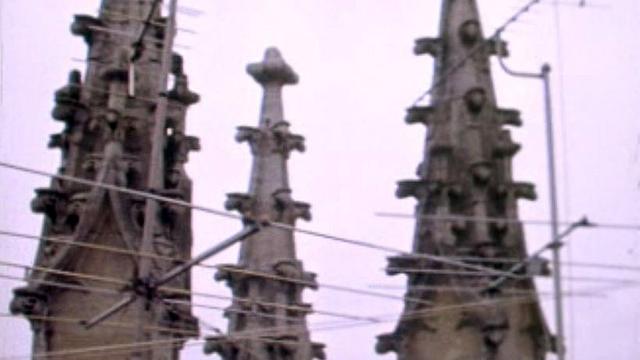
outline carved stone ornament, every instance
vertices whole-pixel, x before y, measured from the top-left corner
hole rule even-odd
[[[480,162],[472,165],[470,169],[474,182],[479,185],[486,185],[491,178],[493,174],[493,170],[489,162]]]
[[[442,40],[438,38],[430,38],[422,38],[415,40],[415,44],[413,49],[414,55],[419,55],[428,54],[434,57],[438,56],[441,54],[443,46],[442,45]]]
[[[271,194],[275,200],[275,209],[281,215],[278,217],[295,221],[298,217],[308,221],[311,220],[310,205],[307,203],[295,201],[291,198],[291,189],[280,189]]]
[[[272,83],[287,84],[296,84],[298,81],[298,76],[289,65],[285,63],[278,49],[274,48],[270,48],[266,51],[264,60],[259,63],[254,63],[247,66],[247,72],[258,82],[262,84]]]
[[[36,196],[31,203],[32,212],[45,214],[50,221],[55,224],[59,219],[64,217],[63,213],[66,203],[67,195],[59,190],[48,188],[39,188],[35,190]]]
[[[153,244],[152,242],[154,253],[161,256],[170,257],[174,258],[178,256],[178,252],[176,246],[173,241],[163,234],[156,234],[153,239]]]
[[[480,38],[482,34],[481,35],[480,23],[476,20],[467,20],[460,26],[459,31],[459,35],[460,39],[465,46],[470,46],[477,42]]]
[[[508,109],[497,109],[495,115],[499,123],[503,125],[522,126],[522,121],[520,116],[520,112],[518,110]]]
[[[29,316],[43,316],[47,314],[47,308],[48,296],[44,293],[28,287],[23,287],[14,289],[14,297],[10,304],[10,310],[12,314],[21,314]]]
[[[408,109],[405,118],[405,122],[408,124],[413,124],[420,123],[429,126],[435,119],[435,108],[430,106],[414,106]]]
[[[424,180],[404,180],[397,183],[396,197],[400,198],[413,197],[419,200],[423,198],[429,194],[430,189],[428,181]]]
[[[537,194],[535,190],[535,185],[530,183],[524,182],[517,182],[512,185],[514,189],[514,194],[516,198],[523,198],[528,200],[532,200],[532,201],[537,199]]]
[[[170,189],[174,189],[178,188],[184,177],[184,175],[182,169],[178,166],[174,166],[166,171],[166,175],[165,179],[166,187]]]
[[[229,193],[226,200],[224,205],[225,209],[230,211],[235,210],[246,216],[250,214],[254,205],[254,200],[252,196],[248,194],[240,193]]]
[[[176,75],[173,89],[170,90],[167,95],[170,100],[176,101],[184,105],[184,106],[188,106],[196,103],[200,101],[200,96],[196,93],[191,91],[188,86],[188,77],[185,75]]]
[[[174,154],[173,157],[176,163],[182,164],[188,162],[188,156],[189,152],[194,151],[198,151],[201,149],[200,145],[200,141],[198,137],[185,135],[182,131],[174,131],[168,136],[167,143],[167,153]]]
[[[59,133],[50,135],[50,139],[48,145],[49,148],[58,148],[62,149],[63,153],[67,153],[70,143],[69,135],[65,132],[61,133]]]
[[[122,83],[127,83],[129,80],[129,73],[130,55],[128,47],[126,51],[125,48],[121,48],[120,50],[113,54],[115,58],[111,67],[104,69],[101,74],[101,78],[106,81],[110,81]]]
[[[279,276],[299,280],[301,280],[303,271],[302,272],[301,264],[299,261],[291,259],[286,259],[284,260],[279,260],[274,263],[273,268],[275,272]]]
[[[241,126],[237,128],[237,132],[235,138],[236,142],[248,142],[252,149],[252,153],[256,153],[257,144],[263,135],[263,133],[257,128],[246,126]]]
[[[87,44],[91,45],[93,42],[93,35],[95,31],[95,28],[104,26],[102,21],[94,17],[87,15],[74,15],[74,21],[71,26],[71,32],[75,35],[82,36]]]
[[[305,149],[304,137],[300,135],[292,134],[288,131],[289,123],[281,121],[276,123],[271,126],[271,131],[275,141],[274,151],[281,153],[287,157],[293,149],[304,153]]]
[[[396,335],[393,333],[388,333],[386,334],[378,335],[375,349],[376,353],[381,354],[385,354],[389,352],[398,352],[399,348],[399,342]]]
[[[518,144],[512,141],[510,133],[508,130],[503,130],[498,133],[498,135],[496,140],[496,144],[494,150],[494,154],[497,156],[509,156],[509,157],[513,156],[520,150],[521,146]]]
[[[81,76],[79,70],[74,70],[70,72],[69,77],[68,84],[56,92],[54,98],[56,104],[53,109],[51,114],[54,119],[65,122],[68,130],[76,124],[86,122],[88,119],[88,113],[84,105],[80,103],[81,81]]]
[[[234,288],[244,279],[248,278],[250,275],[244,272],[246,269],[246,267],[240,265],[232,264],[222,264],[217,266],[218,270],[214,276],[214,280],[219,281],[225,281],[230,288]]]
[[[229,359],[233,358],[234,354],[238,353],[235,343],[226,336],[216,336],[212,337],[207,337],[203,350],[205,354],[209,355],[210,354],[217,353],[225,359]]]
[[[84,173],[87,178],[92,179],[101,171],[103,164],[103,155],[98,153],[93,153],[95,154],[91,154],[87,155],[82,163],[82,169]]]
[[[464,96],[464,100],[468,110],[474,114],[478,114],[482,110],[486,103],[487,99],[486,93],[484,89],[480,88],[474,88],[466,92]]]
[[[509,322],[506,313],[500,309],[494,308],[483,314],[483,320],[482,331],[485,344],[490,351],[494,351],[501,345],[505,338],[509,327]]]

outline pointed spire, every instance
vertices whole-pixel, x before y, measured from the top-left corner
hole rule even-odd
[[[51,136],[49,146],[62,150],[60,174],[148,192],[150,161],[153,154],[162,159],[163,171],[158,178],[162,186],[153,189],[156,193],[186,201],[191,198],[191,182],[184,170],[188,152],[199,148],[198,139],[184,134],[187,107],[198,100],[198,96],[189,90],[180,57],[174,57],[175,88],[170,90],[162,86],[160,58],[164,39],[171,33],[164,30],[165,19],[160,16],[160,1],[103,0],[98,17],[76,15],[71,28],[72,33],[83,37],[88,46],[88,63],[83,77],[78,69],[70,72],[68,84],[55,93],[52,117],[65,125],[62,132]],[[117,251],[104,251],[56,243],[42,242],[35,259],[35,266],[53,270],[30,272],[27,288],[16,289],[10,311],[22,314],[31,322],[34,333],[34,353],[140,341],[173,341],[178,349],[186,340],[185,336],[198,336],[197,324],[188,306],[160,301],[151,302],[148,310],[138,312],[130,307],[115,315],[113,320],[128,319],[134,326],[114,332],[107,326],[97,326],[88,330],[78,323],[64,323],[42,320],[49,316],[87,320],[113,304],[113,298],[105,297],[102,292],[77,291],[79,279],[74,273],[116,279],[110,283],[100,283],[95,286],[118,291],[138,277],[142,258]],[[115,191],[54,179],[48,189],[37,189],[31,209],[44,215],[43,237],[139,252],[145,218],[144,199]],[[162,273],[180,261],[191,256],[191,232],[190,211],[163,203],[159,208],[151,252],[159,256],[151,261],[154,274]],[[151,135],[160,94],[166,94],[168,104],[167,117],[159,154],[152,150]],[[177,359],[178,353],[175,349],[155,348],[123,353],[114,358]],[[134,39],[142,30],[149,13],[153,24],[142,38],[143,49],[133,68],[131,59]],[[169,286],[189,292],[190,284],[189,274],[175,279]],[[183,303],[190,301],[190,295],[171,296]],[[161,257],[175,258],[169,262]],[[64,288],[66,282],[74,286]]]
[[[228,335],[208,339],[205,349],[206,354],[216,352],[225,360],[243,358],[277,360],[292,359],[299,360],[324,359],[322,344],[311,343],[306,324],[306,314],[311,312],[311,306],[302,302],[302,292],[305,287],[316,288],[315,274],[303,271],[302,263],[296,258],[294,236],[291,230],[268,226],[244,241],[241,246],[238,264],[222,265],[215,279],[226,281],[234,296],[233,304],[224,315],[229,318],[229,330]],[[298,218],[310,219],[310,205],[293,200],[289,186],[287,160],[291,150],[304,151],[304,137],[289,132],[289,124],[284,120],[282,100],[282,89],[284,85],[297,83],[298,77],[275,48],[268,48],[262,62],[248,65],[247,72],[264,88],[263,99],[258,128],[239,126],[236,139],[241,142],[248,142],[254,157],[248,194],[235,193],[229,194],[225,206],[228,210],[237,210],[248,220],[268,221],[294,225]],[[243,339],[243,333],[268,330],[265,334],[253,339]]]
[[[425,156],[417,171],[418,179],[399,181],[397,192],[398,198],[413,197],[418,200],[413,250],[414,254],[427,254],[458,258],[498,270],[507,270],[510,264],[494,260],[498,258],[525,258],[526,251],[521,223],[509,221],[489,222],[445,219],[452,216],[482,218],[493,217],[517,220],[517,198],[535,199],[535,192],[532,184],[513,182],[511,171],[511,160],[520,147],[511,141],[510,132],[502,126],[521,124],[518,111],[498,109],[491,75],[489,56],[498,53],[506,53],[506,45],[484,37],[475,0],[443,0],[439,38],[423,38],[416,41],[415,54],[431,54],[436,59],[431,106],[415,106],[409,109],[405,121],[410,124],[422,123],[428,127]],[[407,296],[432,301],[430,306],[408,302],[394,333],[378,336],[377,352],[395,351],[400,359],[434,359],[451,360],[465,358],[499,360],[516,359],[543,359],[548,348],[548,336],[540,308],[533,298],[514,304],[500,304],[511,300],[507,294],[512,290],[536,290],[532,280],[511,282],[500,292],[481,292],[491,281],[491,276],[465,276],[462,268],[425,260],[419,256],[404,255],[389,258],[388,274],[393,275],[402,273],[408,275]],[[433,270],[460,271],[462,275],[445,275]],[[439,308],[461,306],[461,310],[438,312]],[[448,291],[452,289],[481,289],[477,291]],[[485,305],[468,306],[464,305],[480,302]]]

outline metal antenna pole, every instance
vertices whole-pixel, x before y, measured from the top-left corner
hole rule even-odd
[[[167,105],[167,98],[162,94],[167,90],[168,76],[171,66],[172,52],[176,23],[177,0],[170,0],[168,17],[166,26],[162,52],[160,78],[157,85],[157,102],[155,112],[151,142],[152,146],[150,157],[150,163],[147,184],[148,190],[159,190],[164,188],[164,159],[163,155],[165,143],[165,136]],[[146,200],[143,234],[140,249],[140,253],[153,253],[153,242],[158,223],[159,205],[157,201],[153,199]],[[144,326],[147,315],[147,299],[139,299],[137,303],[138,312],[138,322],[137,341],[144,341],[146,332]],[[148,283],[152,275],[152,264],[149,258],[140,258],[138,278]]]
[[[557,243],[552,247],[554,275],[553,279],[555,299],[554,303],[556,315],[557,341],[557,354],[559,360],[565,360],[566,349],[564,341],[564,321],[561,276],[561,258],[558,234],[558,221],[557,198],[556,176],[555,169],[555,150],[553,132],[552,114],[550,88],[550,78],[549,76],[551,69],[548,64],[543,64],[541,71],[544,88],[546,133],[547,147],[550,201],[551,225],[550,227],[552,239]]]
[[[556,348],[558,360],[565,360],[566,356],[566,349],[564,341],[564,321],[562,292],[561,273],[560,240],[558,235],[557,185],[556,187],[555,154],[550,84],[550,75],[551,68],[549,64],[544,64],[540,73],[531,73],[511,71],[504,63],[501,54],[498,54],[498,60],[500,65],[505,72],[511,76],[518,77],[539,79],[543,81],[546,135],[548,166],[548,173],[550,204],[550,217],[551,241],[555,243],[552,249],[552,253],[554,293],[554,301],[556,325]],[[500,40],[499,32],[496,40]]]

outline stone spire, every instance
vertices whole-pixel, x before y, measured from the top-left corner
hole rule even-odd
[[[10,311],[22,314],[30,321],[34,332],[33,354],[153,340],[172,340],[176,346],[161,349],[121,351],[111,354],[77,352],[68,358],[79,359],[98,356],[111,359],[177,359],[179,349],[187,337],[198,335],[197,325],[189,307],[175,303],[189,301],[190,277],[182,274],[168,286],[179,289],[176,293],[160,294],[161,299],[148,303],[148,315],[141,325],[135,308],[128,307],[88,330],[79,323],[92,318],[114,304],[120,291],[135,287],[141,261],[151,261],[152,274],[161,273],[190,257],[192,241],[190,210],[163,204],[157,216],[153,240],[153,259],[131,255],[140,251],[143,229],[146,222],[143,198],[68,181],[53,180],[48,188],[37,189],[32,210],[45,215],[42,238],[54,240],[41,242],[27,287],[15,289]],[[67,85],[55,93],[54,119],[63,123],[63,131],[50,137],[49,147],[63,151],[58,174],[144,191],[152,190],[159,194],[190,202],[191,182],[184,169],[188,151],[198,149],[198,138],[185,135],[185,117],[188,106],[198,101],[198,95],[189,91],[180,56],[174,54],[171,71],[175,80],[173,89],[164,89],[161,67],[167,20],[160,16],[159,2],[119,0],[103,0],[99,16],[77,15],[71,27],[73,34],[83,37],[88,46],[87,66],[83,80],[80,70],[71,71]],[[155,112],[160,96],[166,96],[168,104],[166,130],[160,146],[163,176],[160,188],[148,189],[148,183]],[[150,24],[141,41],[137,41],[144,26],[144,21],[151,12]],[[68,242],[91,246],[117,248],[120,252],[72,245]]]
[[[238,264],[223,265],[216,276],[216,280],[224,280],[232,290],[234,298],[232,305],[226,310],[225,315],[229,320],[229,335],[209,339],[205,348],[206,353],[217,352],[224,360],[245,359],[268,360],[309,360],[313,358],[324,359],[323,345],[311,342],[304,317],[311,312],[311,306],[302,302],[302,292],[305,287],[316,289],[315,274],[303,271],[302,263],[296,258],[294,236],[291,230],[269,225],[242,242]],[[285,63],[277,49],[269,47],[262,62],[248,65],[247,71],[263,88],[264,92],[258,128],[239,126],[236,138],[238,142],[248,142],[254,157],[248,194],[230,193],[224,206],[229,210],[237,210],[247,219],[263,222],[267,221],[294,225],[298,218],[310,220],[310,204],[292,200],[288,179],[287,160],[292,150],[304,151],[304,137],[289,132],[289,124],[284,119],[282,100],[282,86],[290,84],[296,84],[299,78],[289,65]]]
[[[435,58],[434,88],[430,106],[414,106],[407,110],[406,123],[423,124],[428,128],[423,162],[417,167],[418,180],[399,181],[397,192],[398,198],[413,197],[417,200],[413,255],[389,258],[388,275],[407,274],[407,296],[432,301],[432,306],[406,301],[404,312],[394,332],[379,336],[377,347],[379,353],[396,352],[399,360],[513,359],[534,360],[544,359],[549,346],[549,338],[539,305],[536,301],[534,282],[530,279],[510,281],[498,289],[485,291],[494,278],[489,274],[427,260],[417,254],[434,254],[505,271],[513,264],[498,258],[523,259],[526,255],[522,226],[518,220],[517,199],[535,200],[536,195],[532,184],[513,181],[510,162],[521,146],[512,141],[510,133],[504,126],[521,126],[519,111],[502,109],[497,106],[490,70],[489,56],[499,53],[506,55],[506,45],[484,37],[475,0],[443,0],[439,38],[417,39],[414,51],[417,55],[430,54]],[[487,218],[497,218],[505,220],[482,221]]]

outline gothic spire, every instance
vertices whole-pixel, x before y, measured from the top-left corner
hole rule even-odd
[[[67,181],[53,180],[49,188],[37,189],[32,205],[33,211],[45,214],[42,237],[59,240],[42,242],[35,259],[36,270],[30,273],[28,286],[16,290],[11,306],[12,312],[23,314],[31,323],[34,333],[34,353],[42,354],[46,352],[151,340],[174,341],[176,346],[171,348],[136,350],[110,355],[110,359],[130,359],[134,354],[142,359],[177,359],[179,349],[188,336],[198,336],[196,320],[187,306],[175,304],[191,300],[189,295],[161,295],[161,301],[150,302],[142,318],[136,308],[129,307],[115,314],[107,321],[87,330],[79,321],[90,319],[112,306],[115,298],[104,294],[134,288],[141,262],[150,261],[153,274],[160,274],[191,256],[190,210],[162,204],[156,213],[144,213],[145,198]],[[199,148],[198,139],[184,134],[187,108],[199,98],[188,89],[181,59],[177,54],[170,60],[170,48],[165,50],[166,38],[174,32],[167,30],[167,19],[160,15],[160,1],[103,0],[98,17],[77,14],[71,28],[72,33],[82,37],[88,45],[87,66],[83,77],[78,69],[71,72],[68,84],[55,93],[52,117],[65,125],[62,132],[51,136],[49,147],[61,148],[62,156],[59,174],[148,192],[151,158],[161,158],[160,186],[152,189],[162,195],[190,202],[191,182],[184,170],[188,152]],[[166,120],[158,154],[154,154],[152,135],[160,96],[166,96],[167,105]],[[153,217],[154,229],[152,243],[153,260],[130,254],[140,252],[144,225]],[[167,60],[173,63],[174,89],[165,89],[161,68]],[[184,274],[173,281],[170,286],[189,294],[190,278]],[[121,252],[72,245],[68,243],[95,245],[99,248],[118,248]],[[114,329],[112,322],[123,322],[131,325]],[[72,323],[55,319],[77,319]],[[74,358],[85,357],[80,352]],[[110,281],[95,280],[108,277]]]
[[[323,346],[310,341],[305,318],[311,311],[311,306],[302,302],[302,292],[305,287],[316,288],[315,274],[304,271],[302,264],[296,257],[294,235],[291,230],[269,225],[247,239],[241,245],[238,264],[223,265],[215,279],[226,281],[234,296],[233,303],[224,314],[229,320],[228,335],[208,339],[205,349],[206,354],[216,352],[225,360],[241,358],[267,360],[293,359],[297,360],[324,359]],[[292,150],[304,151],[304,137],[289,132],[289,124],[284,119],[282,100],[282,89],[284,85],[297,84],[298,76],[284,60],[276,48],[268,48],[262,62],[248,65],[247,71],[263,88],[263,98],[258,127],[239,127],[236,139],[240,142],[248,142],[254,157],[248,194],[230,193],[224,206],[229,210],[238,210],[247,220],[263,222],[267,221],[294,225],[298,218],[310,220],[309,204],[292,200],[288,177],[287,160]]]
[[[505,125],[521,125],[518,111],[498,108],[491,78],[489,56],[506,52],[505,44],[484,37],[475,0],[443,0],[439,38],[418,38],[414,50],[417,55],[430,54],[436,59],[431,106],[415,106],[408,109],[406,120],[408,124],[421,123],[428,127],[424,159],[417,169],[418,179],[398,182],[397,197],[414,197],[418,201],[413,249],[414,255],[390,257],[387,272],[391,275],[402,273],[408,275],[407,296],[432,301],[432,306],[406,302],[404,313],[393,333],[378,336],[377,352],[384,353],[394,350],[402,360],[451,360],[465,358],[498,360],[515,359],[543,359],[548,348],[548,336],[540,308],[536,301],[534,284],[531,279],[510,282],[498,289],[485,291],[494,278],[487,272],[468,273],[469,269],[424,260],[418,254],[430,254],[457,258],[469,263],[506,271],[510,265],[496,258],[525,258],[526,252],[522,227],[518,220],[517,199],[524,198],[532,200],[536,197],[533,184],[512,181],[511,160],[521,147],[513,141]],[[488,217],[506,219],[502,221],[482,221]],[[438,310],[448,307],[452,309],[443,313]]]

